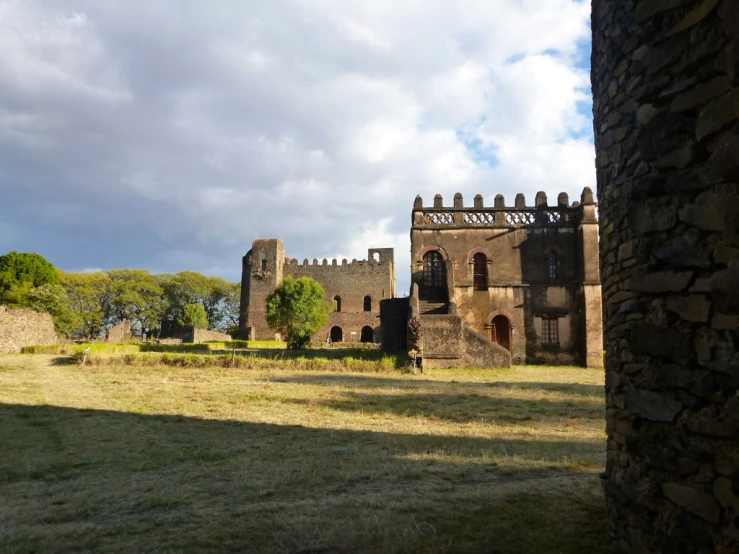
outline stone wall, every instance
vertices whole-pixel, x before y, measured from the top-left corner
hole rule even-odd
[[[182,343],[199,343],[213,341],[230,341],[233,339],[230,335],[216,331],[201,329],[197,329],[191,326],[186,326],[184,334],[182,338]]]
[[[639,553],[739,553],[739,188],[739,3],[735,0],[593,0],[593,52],[592,63],[605,332],[607,413],[607,464],[604,480],[611,529],[623,551]]]
[[[0,352],[20,352],[22,347],[33,345],[51,345],[59,342],[51,315],[46,313],[40,313],[25,309],[12,309],[0,305]]]
[[[395,270],[393,248],[368,249],[368,260],[305,260],[301,263],[284,255],[284,243],[279,239],[258,239],[253,242],[252,248],[243,259],[240,328],[239,338],[257,340],[270,340],[278,337],[269,327],[265,320],[266,297],[287,277],[311,277],[322,285],[326,294],[325,300],[335,309],[330,313],[328,324],[320,329],[310,339],[323,342],[333,331],[339,336],[339,328],[342,342],[361,342],[363,329],[367,338],[371,336],[371,342],[381,342],[382,332],[379,319],[380,301],[396,297]],[[333,301],[338,297],[340,302]]]
[[[107,330],[106,337],[106,342],[113,343],[122,343],[131,339],[132,335],[130,323],[128,320],[124,320]]]
[[[438,368],[467,367],[488,368],[511,367],[511,355],[508,350],[463,325],[462,317],[452,314],[445,315],[420,315],[422,339],[423,367],[431,369]]]

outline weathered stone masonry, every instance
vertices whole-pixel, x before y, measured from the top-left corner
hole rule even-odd
[[[305,276],[313,278],[325,288],[326,299],[334,308],[330,314],[328,324],[313,335],[312,340],[321,341],[330,336],[337,342],[380,342],[383,335],[379,317],[380,301],[396,297],[394,254],[391,248],[368,249],[368,260],[352,261],[304,260],[302,264],[295,259],[285,257],[283,241],[276,239],[258,239],[253,242],[252,248],[242,260],[242,275],[240,329],[240,338],[258,340],[270,340],[275,338],[275,332],[268,327],[265,316],[266,298],[287,276],[298,277]]]
[[[24,346],[37,345],[51,345],[59,342],[51,315],[46,313],[40,313],[25,309],[12,309],[0,305],[0,352],[20,352]]]
[[[739,553],[739,195],[739,2],[732,0],[593,0],[593,53],[592,62],[600,231],[600,247],[605,324],[607,419],[607,464],[604,483],[612,531],[624,551],[678,554],[700,552]]]
[[[414,202],[411,232],[411,277],[418,290],[418,308],[424,341],[424,365],[433,358],[453,360],[450,341],[441,339],[455,334],[433,332],[431,336],[427,331],[442,329],[441,314],[460,316],[465,328],[504,348],[515,363],[579,364],[599,368],[603,365],[601,295],[599,268],[596,207],[591,189],[585,188],[579,200],[570,204],[568,194],[562,193],[550,204],[544,192],[536,193],[533,205],[527,206],[525,196],[520,192],[511,206],[502,195],[496,195],[492,206],[485,206],[482,195],[476,195],[471,206],[464,206],[463,196],[457,192],[451,205],[445,205],[441,195],[436,195],[432,205],[424,206],[420,196]],[[411,293],[411,309],[415,305]]]

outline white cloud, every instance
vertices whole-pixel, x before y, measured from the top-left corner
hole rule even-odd
[[[398,259],[407,255],[409,215],[415,194],[422,194],[428,204],[438,191],[450,202],[455,191],[463,192],[468,204],[478,191],[489,201],[499,191],[511,199],[516,192],[569,192],[572,200],[594,179],[592,146],[588,139],[591,122],[580,107],[589,102],[588,74],[574,65],[588,33],[589,2],[582,0],[471,0],[427,2],[408,0],[349,2],[342,0],[221,1],[208,3],[133,0],[121,4],[86,0],[69,0],[63,9],[50,0],[0,0],[0,191],[13,201],[0,208],[8,226],[28,228],[27,249],[55,252],[59,243],[86,242],[86,260],[63,258],[69,267],[117,265],[110,246],[116,246],[121,263],[165,270],[217,268],[234,280],[240,275],[240,258],[255,237],[283,237],[290,257],[365,257],[367,247],[395,245]],[[35,214],[55,212],[53,228],[45,229]],[[398,264],[400,291],[408,284],[407,265]],[[61,212],[50,208],[56,204],[72,206]],[[60,225],[60,213],[75,219]]]

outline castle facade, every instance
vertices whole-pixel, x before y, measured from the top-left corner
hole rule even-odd
[[[463,344],[456,350],[444,340],[444,318],[471,331],[506,350],[514,363],[567,364],[602,366],[602,316],[596,207],[591,190],[586,187],[579,202],[569,203],[568,195],[562,192],[554,205],[549,205],[545,193],[539,191],[532,206],[527,206],[524,195],[518,193],[513,206],[506,206],[504,196],[496,195],[493,207],[484,207],[482,195],[475,196],[473,206],[464,207],[461,193],[454,196],[453,205],[445,207],[441,195],[436,195],[432,206],[424,206],[421,197],[416,198],[412,214],[411,241],[411,318],[416,317],[421,329],[424,364],[457,365],[465,353]]]
[[[517,194],[513,206],[507,206],[503,196],[496,195],[493,206],[484,207],[482,195],[475,196],[472,206],[464,206],[462,195],[456,193],[452,206],[445,206],[441,195],[436,195],[432,206],[425,206],[418,196],[412,210],[411,243],[411,295],[397,299],[393,248],[368,249],[368,260],[298,261],[285,256],[284,245],[280,239],[257,239],[242,260],[240,338],[268,341],[277,338],[265,320],[266,298],[287,276],[313,278],[321,284],[332,307],[328,323],[313,336],[312,341],[355,342],[381,342],[385,350],[411,352],[426,367],[451,367],[458,366],[499,367],[519,363],[602,366],[602,314],[596,205],[589,187],[584,189],[579,202],[570,203],[568,195],[562,192],[552,206],[543,192],[538,192],[533,205],[526,205],[524,194]]]
[[[314,259],[311,264],[306,258],[301,264],[296,260],[285,256],[283,240],[277,239],[258,239],[253,242],[251,250],[242,258],[242,270],[239,338],[251,340],[273,340],[278,337],[267,324],[265,316],[266,298],[286,277],[311,277],[323,286],[326,293],[326,300],[331,306],[328,324],[312,336],[311,341],[323,341],[330,337],[333,342],[381,342],[380,301],[396,297],[394,253],[393,248],[381,248],[369,249],[367,260],[349,262],[345,259],[340,262]]]

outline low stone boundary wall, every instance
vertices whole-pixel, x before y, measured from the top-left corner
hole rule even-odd
[[[230,335],[216,331],[200,329],[195,329],[192,327],[187,327],[181,341],[184,343],[199,343],[211,341],[230,341],[233,339]]]
[[[47,313],[41,313],[25,309],[13,309],[0,305],[0,352],[20,352],[23,347],[33,345],[50,345],[59,343],[51,315]]]

